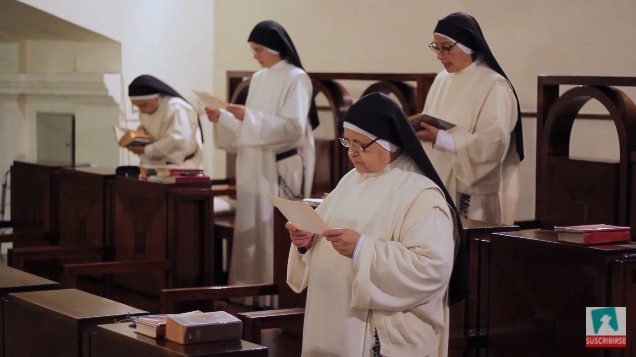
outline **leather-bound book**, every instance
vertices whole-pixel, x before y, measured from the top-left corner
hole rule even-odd
[[[590,225],[566,226],[555,226],[555,230],[558,234],[558,240],[567,242],[587,245],[594,244],[603,244],[629,241],[631,237],[630,232],[630,227],[624,226],[618,226],[603,224],[588,224]]]
[[[239,319],[228,313],[223,311],[212,312],[193,314],[169,314],[167,320],[165,338],[172,341],[183,344],[199,343],[217,341],[240,339],[242,335],[242,323]]]

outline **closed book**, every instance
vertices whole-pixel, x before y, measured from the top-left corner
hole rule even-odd
[[[185,344],[219,341],[240,339],[242,335],[242,323],[239,319],[228,313],[223,311],[210,312],[197,314],[172,314],[168,315],[165,338],[178,343]]]
[[[592,224],[590,225],[564,226],[556,226],[555,229],[558,235],[558,240],[568,242],[587,245],[594,244],[599,244],[620,242],[629,241],[631,238],[630,227],[601,224]]]
[[[164,339],[166,329],[167,315],[145,315],[137,318],[135,322],[135,332],[143,335],[151,337],[157,339]]]
[[[416,132],[424,129],[418,123],[424,122],[439,129],[448,130],[456,126],[454,124],[446,121],[426,114],[421,114],[417,116],[409,118],[411,124],[413,128]]]
[[[169,176],[163,177],[161,182],[166,183],[190,183],[194,182],[211,183],[209,176],[202,175],[194,176],[187,176],[180,175],[176,176]]]

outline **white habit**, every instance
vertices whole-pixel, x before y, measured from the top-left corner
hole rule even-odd
[[[238,120],[226,110],[221,110],[219,122],[214,127],[215,146],[237,154],[236,168],[237,200],[233,244],[229,278],[230,284],[254,283],[273,283],[273,206],[268,193],[288,198],[298,198],[307,197],[311,191],[314,168],[314,143],[312,130],[308,117],[312,95],[312,85],[309,76],[301,69],[283,60],[274,65],[256,72],[252,77],[245,106],[246,110],[243,121]],[[297,149],[299,154],[277,161],[276,154],[287,152],[292,149]],[[279,175],[283,184],[279,185]]]
[[[476,62],[456,73],[448,73],[445,69],[437,75],[427,97],[423,113],[457,124],[454,128],[448,130],[454,143],[455,153],[450,153],[445,145],[439,145],[440,136],[436,145],[426,142],[422,143],[425,150],[463,217],[497,223],[512,224],[514,219],[519,189],[519,173],[520,163],[515,144],[511,142],[511,135],[517,120],[517,103],[510,84],[506,79],[482,63]],[[463,212],[462,206],[466,203],[459,199],[460,193],[471,196],[467,213]]]
[[[403,154],[379,173],[360,174],[355,169],[346,174],[316,210],[329,226],[352,229],[365,236],[353,260],[339,254],[326,239],[317,234],[313,247],[302,256],[292,244],[288,262],[287,282],[295,292],[308,288],[303,335],[303,357],[325,357],[329,356],[350,357],[370,356],[374,330],[378,332],[382,355],[402,357],[409,356],[445,356],[448,321],[446,295],[454,258],[454,226],[451,211],[441,191],[431,180],[419,173],[410,157]]]
[[[198,115],[191,105],[179,97],[161,96],[158,109],[152,114],[139,113],[140,125],[156,140],[152,143],[145,146],[141,164],[146,165],[174,165],[182,167],[202,168],[203,156],[202,144],[199,139]]]

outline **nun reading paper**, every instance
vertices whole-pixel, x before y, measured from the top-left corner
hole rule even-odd
[[[313,208],[303,201],[293,201],[278,197],[271,194],[269,195],[273,203],[289,221],[291,223],[299,229],[310,232],[320,234],[329,227]]]

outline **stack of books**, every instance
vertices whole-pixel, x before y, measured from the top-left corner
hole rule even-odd
[[[206,183],[210,183],[211,181],[209,176],[205,175],[202,169],[190,168],[157,168],[155,174],[146,176],[148,181],[164,183],[190,183],[195,182]]]
[[[156,339],[160,339],[164,338],[166,329],[167,317],[166,315],[146,315],[138,317],[135,321],[135,331],[136,333],[151,337]]]
[[[573,243],[588,245],[595,244],[612,243],[628,241],[631,239],[630,231],[630,227],[609,225],[605,224],[592,224],[588,225],[566,226],[555,226],[555,230],[558,234],[558,240]]]

